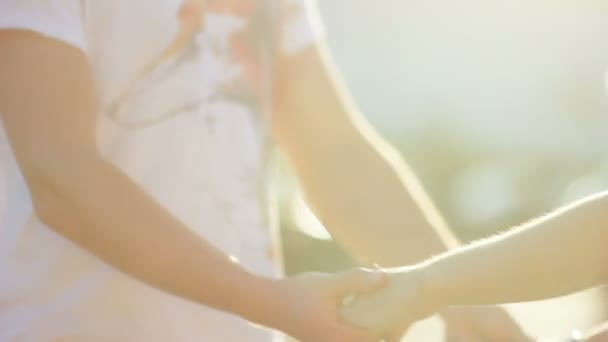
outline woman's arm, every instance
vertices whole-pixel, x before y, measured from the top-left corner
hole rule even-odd
[[[608,267],[608,194],[603,193],[570,205],[504,234],[482,241],[432,260],[423,267],[429,292],[444,305],[489,304],[538,300],[563,295],[606,282]]]
[[[95,129],[97,108],[92,77],[86,56],[76,49],[34,33],[23,31],[0,30],[0,113],[14,151],[28,184],[37,216],[52,229],[124,272],[160,289],[209,306],[234,313],[254,322],[285,331],[305,340],[321,340],[333,334],[340,337],[356,334],[364,342],[363,335],[340,325],[330,313],[336,298],[346,288],[364,288],[370,284],[360,278],[331,279],[303,278],[275,281],[250,274],[182,224],[118,169],[101,157],[96,144]]]
[[[281,59],[276,112],[273,118],[274,132],[294,170],[308,203],[338,243],[364,264],[376,263],[386,267],[415,263],[459,245],[416,177],[396,151],[381,138],[359,112],[336,70],[331,57],[323,43],[317,43],[291,57]],[[521,330],[500,308],[488,307],[483,310],[460,310],[458,315],[444,313],[443,317],[450,327],[475,326],[480,339],[498,340],[500,336],[521,336]]]
[[[359,299],[345,308],[343,313],[349,321],[380,333],[392,332],[394,339],[412,323],[448,306],[459,305],[478,305],[539,300],[567,294],[606,282],[608,263],[608,194],[604,193],[583,200],[503,234],[452,251],[415,266],[401,269],[393,269],[391,282],[387,289]]]

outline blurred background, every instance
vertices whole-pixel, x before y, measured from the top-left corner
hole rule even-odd
[[[520,223],[570,201],[608,188],[608,106],[605,77],[608,66],[608,2],[601,0],[469,0],[451,1],[429,0],[332,0],[318,2],[334,57],[358,104],[373,125],[402,152],[458,236],[464,241],[480,238]],[[335,271],[353,265],[348,256],[328,240],[327,234],[302,201],[288,170],[283,167],[279,185],[287,272],[291,273],[309,270]],[[509,305],[509,309],[530,333],[544,341],[562,338],[573,329],[587,327],[607,317],[605,290],[598,289],[550,301]],[[415,326],[406,341],[441,341],[442,324],[434,318]]]

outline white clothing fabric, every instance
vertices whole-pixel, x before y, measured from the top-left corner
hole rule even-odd
[[[277,31],[262,32],[256,41],[244,43],[256,6],[264,1],[246,0],[211,0],[203,29],[190,46],[129,87],[142,68],[160,55],[174,40],[179,27],[177,16],[183,0],[1,0],[0,5],[0,29],[25,29],[62,41],[83,51],[89,57],[102,107],[99,116],[99,145],[104,154],[184,223],[254,272],[270,276],[279,275],[281,263],[270,255],[276,247],[264,191],[265,119],[263,113],[264,81],[270,78],[259,57],[273,53],[294,54],[321,37],[322,32],[304,0],[268,1],[278,10],[276,24],[267,26]],[[0,341],[110,341],[114,342],[219,341],[272,341],[272,333],[250,325],[236,317],[184,301],[147,286],[118,272],[45,226],[34,216],[27,186],[14,158],[6,133],[0,123]],[[232,3],[232,9],[213,10],[227,3]]]

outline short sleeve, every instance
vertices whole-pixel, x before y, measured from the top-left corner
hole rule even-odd
[[[282,54],[287,55],[293,55],[315,42],[323,38],[324,32],[321,22],[319,13],[313,0],[283,0],[284,2],[281,25],[280,44]]]
[[[0,29],[19,29],[32,31],[63,42],[76,47],[84,51],[86,47],[86,42],[83,24],[83,0],[0,0]]]

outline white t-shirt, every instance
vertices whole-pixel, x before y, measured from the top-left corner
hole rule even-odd
[[[209,0],[204,27],[189,46],[142,77],[137,76],[174,41],[179,27],[177,16],[183,0],[1,0],[0,5],[0,28],[31,30],[81,49],[89,57],[102,107],[98,127],[99,145],[105,155],[183,222],[254,272],[271,276],[280,274],[280,261],[272,256],[277,247],[265,200],[264,165],[266,129],[265,108],[270,70],[265,67],[274,54],[294,54],[320,38],[321,32],[305,0]],[[271,341],[273,335],[268,331],[254,327],[236,317],[184,301],[147,286],[116,271],[39,222],[34,216],[28,190],[12,153],[6,134],[0,124],[0,341],[186,341]],[[271,4],[263,13],[275,13],[266,17],[254,15],[256,7]]]

